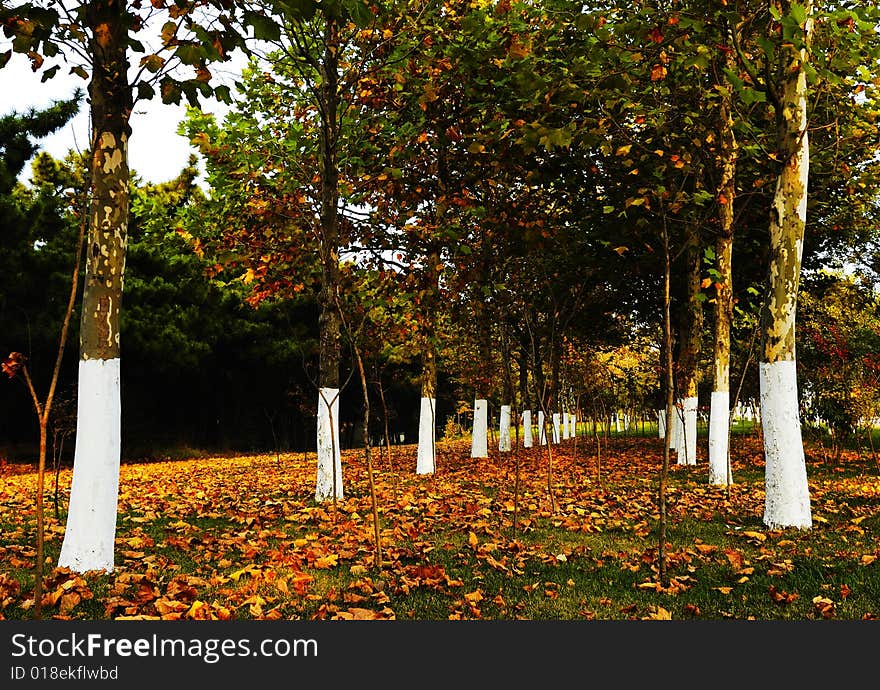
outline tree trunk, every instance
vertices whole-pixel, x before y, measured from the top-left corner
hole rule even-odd
[[[319,324],[320,349],[317,442],[318,467],[315,499],[320,502],[331,498],[335,500],[344,497],[339,434],[338,400],[340,389],[340,320],[335,301],[339,289],[339,244],[340,240],[338,211],[339,191],[338,144],[339,127],[337,119],[339,98],[338,87],[338,28],[334,20],[327,18],[324,33],[325,52],[323,57],[320,92],[321,130],[320,182],[321,186],[320,231],[320,253],[322,273]]]
[[[476,393],[474,406],[471,453],[471,458],[488,458],[488,401],[489,385],[488,372],[491,366],[491,350],[489,342],[489,326],[483,304],[478,302],[475,309],[476,326],[478,330],[478,355],[481,367],[481,371],[475,382]]]
[[[720,111],[720,157],[721,178],[718,202],[719,228],[715,251],[717,264],[714,335],[714,365],[713,388],[710,405],[709,452],[709,484],[727,486],[731,479],[728,471],[730,412],[730,371],[731,325],[733,312],[732,261],[735,185],[737,158],[737,143],[734,132],[729,89],[722,92]],[[735,67],[733,56],[729,54],[726,67],[731,68]]]
[[[121,445],[120,356],[119,317],[122,294],[129,202],[128,139],[132,97],[127,78],[128,62],[126,56],[128,21],[125,5],[113,0],[99,0],[88,4],[86,19],[93,70],[89,91],[92,128],[92,189],[81,322],[76,446],[66,529],[58,564],[78,572],[113,569]]]
[[[440,254],[438,250],[434,249],[427,253],[426,287],[423,305],[423,330],[421,334],[422,376],[416,474],[432,474],[436,468],[436,397],[437,375],[436,355],[434,341],[434,315],[438,306],[438,293]]]
[[[807,126],[806,44],[812,29],[811,1],[804,2],[808,16],[804,27],[804,45],[799,47],[794,42],[779,48],[786,53],[782,80],[778,83],[777,132],[777,157],[781,164],[770,214],[770,275],[767,296],[762,315],[763,334],[759,365],[760,411],[765,453],[765,497],[764,523],[771,528],[808,528],[812,526],[809,491],[799,416],[795,344],[795,320],[807,206],[807,191],[809,168],[809,148]]]
[[[698,228],[692,223],[687,223],[685,232],[687,271],[687,302],[682,318],[679,369],[681,373],[682,423],[678,449],[678,464],[697,465],[697,406],[698,364],[700,352],[703,320],[700,296],[701,284],[700,270],[702,258]]]
[[[665,369],[666,411],[666,429],[672,429],[674,410],[674,388],[670,302],[671,264],[667,229],[664,224],[663,233],[664,259],[664,287],[663,308]],[[659,514],[658,535],[658,565],[660,586],[666,587],[670,584],[667,566],[667,488],[672,434],[667,434],[664,444],[658,491],[658,510]]]
[[[423,348],[423,373],[421,391],[419,431],[416,474],[431,474],[435,472],[436,450],[436,361],[432,345],[426,342]]]

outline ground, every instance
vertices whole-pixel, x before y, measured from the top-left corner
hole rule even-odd
[[[436,474],[415,476],[416,447],[394,446],[390,457],[373,449],[374,478],[381,537],[381,567],[377,567],[370,486],[362,449],[343,454],[345,500],[317,504],[314,499],[315,454],[267,454],[122,464],[115,572],[78,574],[54,568],[63,535],[70,470],[60,471],[60,520],[53,513],[54,476],[47,475],[47,580],[43,616],[64,619],[468,619],[595,620],[618,619],[874,619],[880,616],[880,472],[873,457],[849,453],[833,465],[809,447],[807,452],[814,527],[810,530],[768,531],[763,525],[763,468],[760,438],[749,433],[732,439],[732,465],[735,484],[729,489],[710,487],[704,449],[698,466],[671,466],[667,534],[670,587],[658,585],[657,493],[662,447],[658,439],[621,436],[602,440],[600,463],[593,438],[581,437],[550,447],[491,454],[487,460],[471,460],[469,440],[439,443]],[[14,620],[32,616],[36,479],[29,467],[6,465],[0,495],[0,617]],[[520,465],[520,492],[515,492],[517,460]]]

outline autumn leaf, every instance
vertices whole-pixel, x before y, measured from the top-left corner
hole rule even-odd
[[[767,539],[767,535],[759,532],[751,531],[745,531],[741,534],[748,538],[753,539],[759,542],[763,543]]]
[[[812,601],[816,613],[825,619],[834,617],[835,613],[835,605],[833,601],[827,598],[821,596],[817,596],[812,599]]]
[[[650,606],[648,615],[642,618],[642,620],[672,620],[671,613],[665,608],[658,606]]]
[[[483,600],[482,590],[478,589],[473,592],[467,593],[464,596],[465,599],[472,604],[475,604]]]
[[[14,378],[26,363],[27,357],[19,352],[12,352],[2,361],[2,372],[10,378]]]
[[[652,67],[650,75],[650,79],[653,81],[659,81],[664,79],[667,75],[667,69],[663,64],[657,63]]]

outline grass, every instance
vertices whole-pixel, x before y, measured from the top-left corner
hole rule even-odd
[[[44,606],[46,617],[98,620],[109,618],[352,618],[537,620],[694,619],[873,619],[880,615],[879,480],[876,466],[866,458],[847,453],[840,464],[809,461],[813,529],[768,531],[763,525],[763,464],[757,438],[748,434],[733,438],[734,485],[728,490],[707,485],[705,460],[695,466],[673,466],[670,471],[668,549],[671,587],[658,587],[656,480],[661,446],[657,438],[613,437],[603,447],[603,481],[597,479],[593,445],[581,438],[554,446],[553,504],[548,497],[546,452],[539,448],[519,451],[523,477],[515,532],[512,455],[491,452],[488,460],[471,460],[466,440],[438,444],[437,474],[416,477],[414,447],[396,447],[393,460],[380,455],[374,459],[382,529],[383,567],[375,568],[368,484],[361,454],[350,450],[344,456],[347,497],[335,506],[313,501],[315,454],[259,455],[122,465],[115,569],[112,574],[50,571],[46,591],[57,599]],[[32,616],[34,474],[18,470],[5,476],[0,491],[0,615],[10,620]],[[49,510],[46,553],[49,570],[57,561],[66,516],[56,521]],[[69,491],[69,469],[61,473],[65,504]]]

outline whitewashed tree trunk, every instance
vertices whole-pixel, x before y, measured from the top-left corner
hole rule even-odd
[[[488,403],[486,399],[475,399],[473,420],[472,437],[471,458],[488,458]]]
[[[552,413],[552,443],[557,445],[560,441],[561,436],[560,433],[561,421],[561,417],[560,413]]]
[[[566,440],[570,438],[569,425],[569,414],[566,410],[562,414],[562,439]]]
[[[113,571],[118,494],[121,438],[120,359],[80,360],[79,367],[77,414],[77,439],[66,529],[58,565],[80,573],[92,570]]]
[[[547,445],[547,440],[545,419],[545,415],[543,411],[539,410],[537,414],[537,421],[539,440],[539,445]]]
[[[619,413],[615,413],[614,417],[615,429],[616,432],[619,433],[621,432],[621,422]]]
[[[764,444],[766,460],[765,473],[765,501],[764,522],[770,529],[789,527],[808,528],[812,526],[809,490],[798,411],[798,398],[795,360],[787,360],[770,363],[762,362],[759,367]]]
[[[729,391],[713,391],[711,395],[710,410],[709,451],[709,483],[713,485],[724,486],[729,483],[728,461],[729,441]]]
[[[656,410],[658,422],[658,439],[665,439],[666,435],[666,417],[665,410],[661,409]]]
[[[524,410],[522,414],[523,424],[523,448],[529,448],[533,447],[532,422],[532,417],[531,410]]]
[[[333,498],[334,494],[337,499],[343,498],[343,482],[341,460],[341,452],[339,438],[339,388],[319,388],[318,403],[317,430],[317,450],[318,462],[315,500],[321,502]]]
[[[499,450],[504,452],[511,451],[511,405],[502,405],[500,409],[499,438]]]
[[[420,414],[416,474],[431,474],[435,472],[436,450],[436,431],[435,416],[436,400],[433,398],[421,397]]]
[[[77,572],[113,569],[121,451],[120,320],[128,229],[130,174],[128,162],[129,117],[132,107],[132,91],[127,80],[128,65],[127,52],[129,18],[125,3],[90,3],[80,18],[85,21],[80,28],[90,34],[91,81],[89,89],[91,124],[91,199],[81,309],[77,431],[67,523],[58,564]]]
[[[673,406],[672,415],[672,424],[670,444],[670,448],[678,454],[677,464],[684,464],[682,456],[683,433],[682,416],[682,409],[678,403]]]
[[[679,454],[679,464],[697,465],[697,418],[698,398],[694,397],[688,397],[683,400],[684,405],[683,416],[683,435],[681,448],[683,449],[683,463],[682,460],[682,453]]]

